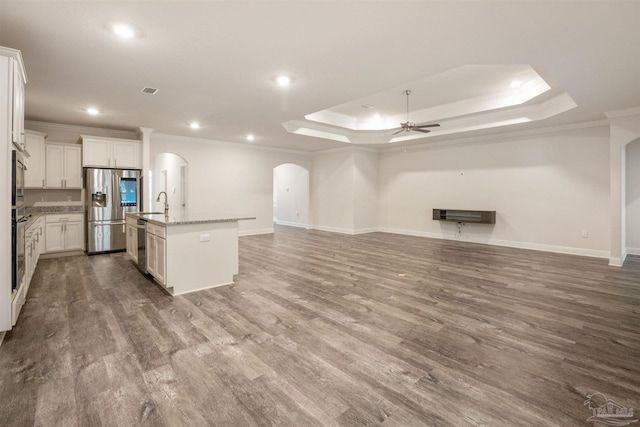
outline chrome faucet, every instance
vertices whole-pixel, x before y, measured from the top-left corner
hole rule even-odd
[[[167,194],[165,191],[161,191],[158,195],[156,202],[160,202],[160,197],[163,193],[165,197],[164,206],[164,212],[165,216],[168,216],[169,205],[167,199]]]

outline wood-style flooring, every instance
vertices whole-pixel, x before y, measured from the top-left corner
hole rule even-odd
[[[599,392],[640,414],[640,257],[629,257],[624,268],[608,267],[606,260],[380,233],[351,236],[277,226],[275,235],[240,237],[240,272],[234,285],[171,298],[141,274],[124,253],[40,260],[21,318],[0,347],[0,426],[378,426],[585,426],[592,410],[583,405],[587,394]]]

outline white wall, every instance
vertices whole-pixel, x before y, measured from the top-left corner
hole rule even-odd
[[[371,150],[355,150],[353,154],[354,164],[354,233],[360,233],[376,231],[378,226],[378,156],[378,152]]]
[[[640,139],[630,143],[626,147],[626,237],[627,253],[635,255],[640,255]]]
[[[510,246],[607,257],[609,253],[609,129],[605,126],[560,132],[428,148],[420,148],[385,152],[380,155],[380,227],[386,231],[445,238],[455,238],[456,224],[432,220],[432,208],[454,209],[497,210],[496,225],[468,224],[464,227],[461,239]],[[580,237],[583,230],[589,233],[588,239]]]
[[[313,159],[311,186],[313,228],[329,231],[351,234],[365,233],[377,230],[378,190],[378,155],[377,151],[356,147],[343,148],[345,149],[330,150],[314,154]]]
[[[404,150],[376,151],[355,147],[312,153],[263,148],[248,145],[151,133],[150,159],[159,153],[172,152],[187,160],[189,171],[190,212],[200,212],[256,216],[257,220],[240,222],[241,234],[273,232],[273,168],[285,163],[297,164],[310,171],[308,224],[313,228],[352,234],[377,230],[444,238],[455,238],[455,224],[432,221],[432,208],[487,209],[499,212],[496,225],[465,225],[461,238],[471,241],[606,257],[610,249],[609,128],[602,126],[542,134],[460,143],[454,145],[411,147]],[[73,142],[81,134],[105,135],[132,138],[129,132],[115,131],[31,122],[29,128],[52,135],[59,142]],[[630,222],[637,218],[638,166],[630,166],[627,181],[628,205],[628,247],[640,248],[638,227]],[[638,141],[628,147],[627,164],[638,165]],[[583,230],[589,233],[588,239],[580,237]]]
[[[276,188],[274,193],[277,201],[276,223],[281,224],[302,227],[308,227],[309,193],[309,171],[298,165],[289,163],[277,166],[273,171]]]
[[[262,148],[246,144],[232,143],[151,133],[150,156],[153,159],[157,153],[171,152],[184,158],[188,164],[189,176],[189,211],[193,213],[208,213],[238,216],[256,216],[256,220],[240,221],[239,226],[240,233],[244,235],[273,232],[273,168],[284,163],[294,163],[309,169],[311,165],[311,155],[292,151]]]
[[[344,233],[352,233],[354,228],[354,213],[353,200],[354,196],[353,179],[353,153],[351,149],[327,150],[320,153],[314,154],[311,172],[311,203],[313,228]]]

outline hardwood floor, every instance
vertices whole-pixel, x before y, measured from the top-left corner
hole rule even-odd
[[[583,403],[588,393],[598,392],[640,413],[640,257],[629,257],[624,268],[607,267],[605,260],[380,233],[350,236],[278,226],[274,235],[240,237],[240,271],[235,285],[170,298],[137,271],[124,253],[40,260],[20,321],[0,346],[0,426],[345,426],[368,425],[399,426],[586,426],[591,412]]]

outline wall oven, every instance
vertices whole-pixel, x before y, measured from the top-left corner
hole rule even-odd
[[[25,234],[28,217],[25,213],[24,202],[24,178],[25,164],[22,153],[12,149],[12,200],[11,198],[12,210],[11,214],[12,222],[12,291],[16,291],[24,280],[25,268]]]
[[[18,151],[12,149],[12,198],[11,203],[13,207],[19,207],[23,205],[24,201],[24,176],[26,167],[23,155]]]
[[[25,272],[25,234],[27,222],[30,215],[25,215],[23,206],[12,210],[12,291],[15,292],[17,290],[24,280]]]

